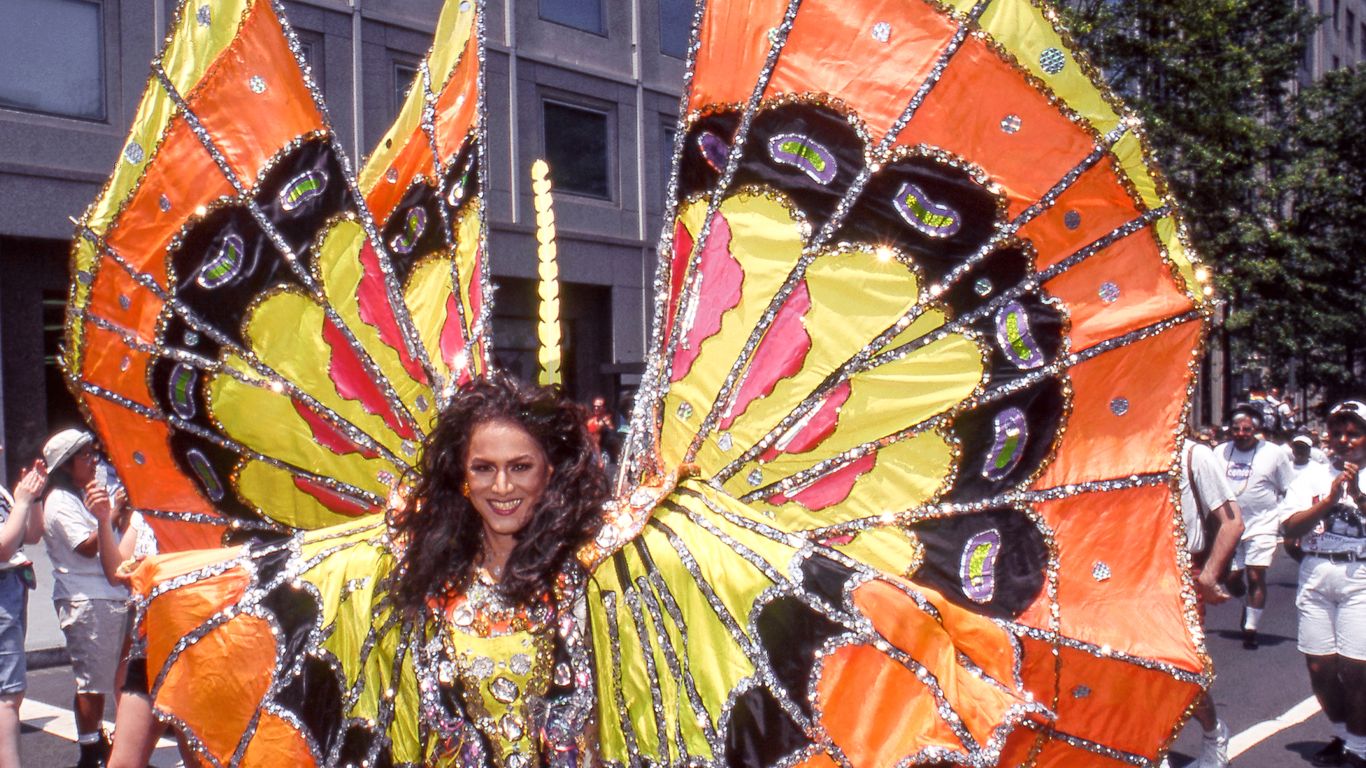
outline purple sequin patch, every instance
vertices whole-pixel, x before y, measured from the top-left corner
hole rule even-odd
[[[714,132],[704,130],[697,137],[696,141],[703,158],[712,168],[716,173],[722,173],[728,161],[730,148],[727,142]]]
[[[989,529],[971,537],[965,544],[960,561],[960,577],[965,596],[977,603],[987,603],[993,598],[996,583],[995,574],[995,564],[1000,552],[1002,541],[998,529]]]
[[[1044,356],[1030,329],[1028,315],[1023,306],[1017,302],[1012,302],[1000,310],[996,317],[996,334],[998,343],[1002,351],[1011,362],[1021,369],[1032,369],[1041,367],[1044,362]]]
[[[1026,418],[1019,408],[1009,407],[996,414],[993,420],[993,444],[989,450],[981,472],[982,476],[991,481],[999,481],[1008,475],[1020,463],[1028,436]]]
[[[837,170],[837,164],[831,151],[816,141],[800,134],[792,133],[774,135],[767,143],[770,153],[775,162],[796,168],[818,183],[825,185],[834,180]]]
[[[913,228],[927,236],[935,238],[948,238],[957,233],[961,226],[961,220],[956,211],[949,206],[934,202],[927,194],[916,185],[904,182],[893,201],[896,209],[903,219]]]

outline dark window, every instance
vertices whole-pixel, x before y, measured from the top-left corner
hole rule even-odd
[[[1332,70],[1338,70],[1341,66],[1341,61],[1339,56],[1333,54],[1332,59]]]
[[[1346,11],[1346,38],[1349,46],[1354,46],[1356,42],[1356,14],[1350,9]]]
[[[667,187],[672,169],[674,149],[677,133],[675,124],[671,122],[662,126],[660,158],[661,156],[661,186],[663,190],[664,198],[667,202],[668,191]]]
[[[601,0],[539,0],[539,14],[541,19],[568,26],[603,36],[606,32],[604,24]]]
[[[543,124],[545,153],[554,185],[557,190],[605,199],[611,199],[609,148],[609,113],[599,110],[547,101],[543,105]]]
[[[418,72],[418,66],[414,63],[407,61],[395,61],[393,69],[393,88],[394,98],[392,114],[396,117],[403,106],[407,97],[409,90],[412,86]]]
[[[1340,0],[1333,0],[1333,9],[1332,16],[1333,26],[1335,30],[1340,29]]]
[[[678,58],[685,58],[690,40],[693,19],[696,6],[695,0],[660,0],[659,6],[660,22],[660,43],[661,53]]]
[[[307,65],[312,81],[321,89],[325,87],[325,74],[323,64],[323,38],[315,32],[296,29],[295,32],[303,64]]]
[[[104,72],[103,22],[101,5],[85,0],[2,0],[0,6],[0,105],[26,110],[101,121],[106,118]]]

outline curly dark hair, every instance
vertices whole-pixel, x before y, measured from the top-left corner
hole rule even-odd
[[[505,419],[526,429],[542,446],[554,471],[544,494],[510,554],[499,589],[505,598],[524,605],[545,594],[579,547],[591,540],[599,528],[602,504],[608,497],[607,479],[595,456],[582,409],[556,388],[522,386],[508,376],[496,374],[463,385],[441,413],[436,426],[427,439],[416,482],[405,506],[389,515],[389,524],[397,539],[405,543],[394,592],[399,609],[411,616],[421,615],[431,598],[466,591],[474,579],[482,538],[482,519],[462,491],[469,437],[478,424]]]

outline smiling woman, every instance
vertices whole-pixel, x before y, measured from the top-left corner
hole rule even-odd
[[[469,383],[447,407],[428,441],[419,478],[407,505],[392,515],[393,534],[404,546],[397,587],[397,602],[410,613],[422,611],[434,598],[467,590],[482,573],[499,581],[499,592],[514,602],[525,603],[543,595],[580,546],[590,540],[599,523],[601,504],[607,497],[606,480],[595,460],[580,408],[550,389],[524,387],[505,377],[495,376]]]
[[[574,554],[596,534],[608,488],[585,427],[583,411],[554,389],[525,387],[505,376],[495,375],[468,383],[448,404],[427,442],[418,479],[406,503],[390,512],[390,528],[399,556],[394,594],[399,613],[427,628],[418,662],[440,683],[424,701],[423,714],[436,733],[435,749],[468,765],[493,757],[499,765],[514,754],[537,755],[543,749],[576,751],[593,703],[586,645],[581,630],[584,571]]]

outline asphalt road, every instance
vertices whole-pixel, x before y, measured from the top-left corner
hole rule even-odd
[[[1236,600],[1210,609],[1207,625],[1209,646],[1219,675],[1213,691],[1221,715],[1229,725],[1237,754],[1232,763],[1239,768],[1294,768],[1308,764],[1306,758],[1328,738],[1327,723],[1312,700],[1302,656],[1296,651],[1294,597],[1297,565],[1287,557],[1279,558],[1270,572],[1268,609],[1264,616],[1261,648],[1254,651],[1243,650],[1238,627],[1240,607]],[[77,757],[69,711],[72,683],[68,666],[30,672],[21,747],[25,767],[60,768],[73,765]],[[1185,767],[1199,754],[1200,727],[1191,723],[1172,745],[1171,768]],[[162,768],[177,765],[176,749],[168,744],[154,754],[152,765]],[[1281,727],[1288,712],[1296,722]],[[112,721],[112,704],[106,716]]]

